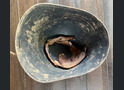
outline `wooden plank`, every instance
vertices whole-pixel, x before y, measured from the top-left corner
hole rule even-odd
[[[12,55],[10,55],[10,90],[25,90],[24,83],[23,79],[24,81],[24,75],[23,77],[24,72],[21,67],[18,61],[17,62],[17,57]]]
[[[37,0],[19,0],[19,6],[20,18],[22,17],[22,16],[25,12],[27,10],[33,5],[37,3]]]
[[[65,81],[64,80],[50,83],[40,83],[35,81],[28,76],[26,74],[26,82],[27,80],[26,84],[27,90],[65,90]]]
[[[102,78],[103,86],[103,90],[109,90],[108,87],[109,89],[108,82],[109,84],[108,79],[108,63],[106,59],[105,62],[101,65],[102,69]],[[104,24],[104,19],[103,6],[104,8],[103,4],[103,0],[99,1],[101,0],[97,1],[99,0],[96,1],[97,10],[98,14],[97,15],[100,20],[103,21]]]
[[[59,2],[61,5],[70,6],[70,0],[59,0]]]
[[[45,89],[48,90],[66,90],[65,87],[65,81],[63,80],[55,82],[49,84],[48,87],[49,85],[49,89]]]
[[[38,3],[47,3],[49,1],[47,0],[38,0]]]
[[[82,76],[69,79],[66,80],[66,90],[87,90],[87,84],[86,75],[84,75]]]
[[[59,4],[59,0],[48,0],[48,4],[49,3]]]
[[[108,68],[108,72],[109,86],[108,90],[113,90],[113,0],[108,0],[110,1],[106,0],[103,0],[103,4],[104,8],[103,6],[104,14],[104,23],[106,27],[108,30],[110,37],[110,50],[107,58]]]
[[[24,85],[23,81],[24,83],[23,79],[24,81],[24,75],[23,77],[24,72],[19,63],[16,56],[15,51],[15,34],[18,22],[19,21],[18,16],[18,15],[17,0],[10,0],[10,90],[24,90]]]
[[[109,83],[108,79],[109,81],[108,76],[108,68],[107,59],[102,65],[102,76],[103,86],[103,90],[110,90],[108,89],[109,87],[108,85]]]
[[[24,90],[25,89],[24,84],[24,80],[23,82],[24,79],[24,75],[23,77],[24,72],[19,63],[17,60],[17,57],[12,55],[10,55],[10,90]]]
[[[14,42],[15,38],[15,33],[13,32],[16,32],[16,28],[18,23],[18,15],[17,2],[16,0],[10,0],[10,51],[15,52],[15,48],[14,44],[15,40]]]
[[[49,84],[40,83],[35,81],[27,75],[26,76],[26,86],[27,90],[51,90],[49,88]]]

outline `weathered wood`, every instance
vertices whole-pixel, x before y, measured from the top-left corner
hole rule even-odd
[[[113,90],[113,0],[108,0],[110,1],[106,0],[103,0],[103,4],[104,8],[103,6],[104,16],[104,23],[109,33],[110,37],[110,49],[107,59],[108,68],[107,66],[108,72],[108,82],[109,82],[108,86],[108,90]]]
[[[70,0],[59,0],[60,5],[63,5],[70,6]]]
[[[10,3],[10,51],[15,53],[15,48],[14,44],[15,40],[15,35],[16,29],[18,22],[18,11],[17,7],[18,9],[17,2],[16,0],[11,0]],[[13,21],[14,19],[14,23]]]
[[[40,3],[47,3],[49,1],[47,0],[37,0],[39,4]]]
[[[17,60],[17,57],[12,55],[10,55],[10,90],[24,90],[25,89],[24,84],[24,80],[23,82],[24,78],[24,72],[19,63]]]
[[[10,3],[10,90],[24,90],[24,83],[23,79],[24,81],[24,75],[23,77],[24,73],[24,72],[19,63],[15,53],[15,35],[16,29],[18,22],[18,14],[17,5],[17,1],[15,0],[11,0]]]
[[[51,90],[49,88],[49,84],[45,84],[41,83],[35,81],[27,75],[26,76],[26,86],[27,90]]]
[[[102,76],[103,86],[103,90],[109,90],[108,87],[109,87],[108,84],[109,84],[108,79],[108,68],[107,59],[102,65]]]
[[[27,10],[33,5],[37,3],[37,0],[19,0],[18,4],[19,2],[19,7],[20,17],[20,19],[25,12]]]
[[[49,3],[59,4],[59,0],[48,0],[48,4]]]

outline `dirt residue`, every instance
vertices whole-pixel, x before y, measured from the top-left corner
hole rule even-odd
[[[30,62],[27,56],[25,59],[24,57],[23,63],[27,62],[30,67],[31,68],[29,69],[35,73],[39,73],[40,71],[34,67],[35,66],[31,63]]]
[[[66,77],[64,75],[60,77],[63,79]]]
[[[45,79],[48,78],[49,75],[47,74],[43,74],[43,76]]]
[[[63,16],[65,20],[66,19],[69,17],[69,13],[65,13]]]
[[[34,69],[33,72],[38,73],[40,72],[38,69]]]
[[[79,27],[80,25],[82,29],[83,28],[86,26],[82,23],[79,23]]]
[[[34,21],[34,24],[31,28],[31,30],[26,30],[26,36],[28,37],[27,42],[31,44],[31,45],[35,45],[37,48],[38,46],[39,35],[42,29],[42,31],[45,30],[47,29],[45,28],[51,28],[51,25],[50,25],[47,27],[44,26],[44,23],[48,23],[47,22],[49,18],[50,17],[46,16],[44,17],[43,17],[39,20]],[[42,45],[43,46],[45,42],[45,37],[43,37],[42,40],[43,40]]]
[[[57,23],[57,19],[54,19],[52,25],[55,25]]]
[[[29,30],[26,30],[26,34],[29,35],[33,35],[33,32]]]
[[[28,38],[27,40],[29,44],[30,43],[31,45],[32,39],[33,32],[29,30],[26,30],[26,34]]]
[[[47,36],[43,36],[41,40],[41,42],[42,48],[44,46],[47,38],[45,37]]]
[[[34,67],[33,64],[30,63],[29,65],[32,67]]]
[[[92,25],[88,22],[87,21],[87,26],[90,26],[92,28],[90,29],[94,31],[95,30]]]
[[[101,62],[98,61],[93,64],[97,65]]]
[[[72,72],[71,70],[70,74],[74,73]]]
[[[43,24],[48,21],[49,17],[47,16],[43,17],[39,20],[35,21],[34,22],[34,26],[31,27],[31,30],[35,32],[39,29],[38,28],[42,26],[42,24]]]

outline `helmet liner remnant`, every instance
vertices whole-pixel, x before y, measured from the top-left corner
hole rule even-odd
[[[85,45],[84,47],[84,51],[82,51],[72,44],[71,40],[75,39],[74,38],[74,36],[69,36],[67,37],[61,36],[58,37],[47,41],[47,42],[45,46],[45,49],[48,57],[52,63],[56,66],[58,66],[64,68],[71,68],[75,66],[81,62],[85,57],[86,55],[86,51],[87,47]],[[55,44],[55,43],[64,45],[69,46],[69,48],[71,52],[71,57],[68,59],[66,59],[66,55],[63,53],[59,54],[58,58],[59,60],[60,61],[54,60],[51,58],[51,54],[49,52],[49,46]]]

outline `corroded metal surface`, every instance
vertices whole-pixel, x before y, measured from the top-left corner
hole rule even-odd
[[[37,4],[29,9],[22,17],[17,29],[16,36],[15,46],[16,48],[16,52],[18,56],[19,61],[21,65],[28,75],[38,82],[41,82],[46,83],[60,80],[78,76],[85,74],[94,70],[100,66],[103,62],[108,52],[109,47],[109,43],[108,34],[105,28],[99,20],[89,13],[85,11],[73,8],[63,6],[48,4]],[[87,57],[77,66],[73,68],[66,70],[59,68],[57,68],[50,63],[44,52],[44,46],[46,42],[46,40],[56,35],[74,35],[75,37],[75,42],[72,42],[76,45],[82,50],[83,48],[82,49],[83,44],[88,46]],[[59,52],[57,51],[53,50],[55,51],[53,52]]]

